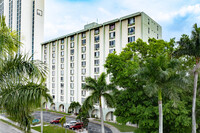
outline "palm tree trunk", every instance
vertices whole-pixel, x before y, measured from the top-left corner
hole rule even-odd
[[[163,117],[162,104],[162,98],[161,89],[159,89],[158,92],[158,99],[159,113],[159,133],[163,133]]]
[[[99,99],[99,105],[100,111],[101,125],[101,132],[104,133],[105,133],[104,128],[104,123],[103,112],[102,108],[101,97]]]
[[[192,111],[192,133],[196,133],[196,116],[195,112],[196,108],[196,100],[197,86],[198,77],[198,73],[197,69],[194,73],[194,83],[193,96]]]

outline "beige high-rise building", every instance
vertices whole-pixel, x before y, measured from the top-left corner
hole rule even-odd
[[[49,103],[45,106],[49,109],[67,112],[69,106],[71,102],[76,101],[83,103],[84,101],[90,93],[90,92],[81,89],[85,82],[85,77],[90,76],[97,79],[101,73],[106,71],[103,65],[104,65],[107,55],[115,51],[119,54],[122,50],[128,43],[133,42],[140,38],[147,42],[149,37],[150,38],[162,39],[162,29],[160,25],[143,12],[139,12],[132,14],[106,22],[102,24],[93,23],[85,25],[83,30],[78,31],[56,38],[50,40],[46,42],[42,43],[42,60],[48,65],[49,71],[47,80],[46,84],[50,92],[54,99],[52,104]],[[107,108],[105,104],[103,104],[104,116],[105,120],[114,120],[115,118],[113,114],[114,109]],[[95,105],[95,109],[90,112],[94,115],[99,116],[99,111],[98,106]],[[107,78],[107,82],[109,82],[109,75]]]
[[[41,49],[40,45],[44,40],[44,0],[0,0],[0,16],[3,15],[6,17],[6,23],[8,27],[12,30],[18,31],[17,32],[19,36],[19,41],[23,42],[22,43],[22,45],[20,48],[20,52],[24,54],[25,53],[32,57],[33,58],[37,59],[41,59]],[[31,55],[35,54],[34,55],[34,56]]]

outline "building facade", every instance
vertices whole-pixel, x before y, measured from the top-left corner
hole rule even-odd
[[[6,17],[6,23],[12,31],[16,31],[19,37],[19,41],[23,43],[20,47],[19,52],[24,53],[22,54],[27,54],[33,58],[31,59],[41,59],[41,49],[40,45],[43,41],[44,35],[44,0],[0,0],[0,16],[3,15]]]
[[[103,65],[104,65],[107,55],[116,51],[116,53],[120,53],[122,50],[128,43],[136,41],[139,37],[145,41],[148,41],[148,38],[162,39],[162,30],[161,26],[143,12],[139,12],[124,17],[106,22],[102,24],[92,23],[84,26],[84,29],[79,31],[56,38],[43,43],[42,44],[42,59],[47,65],[49,69],[48,77],[46,83],[47,87],[48,87],[53,98],[54,103],[45,105],[49,109],[67,112],[69,106],[71,102],[76,101],[83,103],[85,99],[89,96],[90,92],[81,89],[85,82],[85,77],[91,76],[96,79],[101,73],[106,71]],[[104,117],[107,120],[114,120],[113,113],[114,110],[107,107],[103,103]],[[99,110],[97,104],[94,109],[91,113],[94,115],[99,116]],[[110,75],[107,78],[107,82],[109,82]]]

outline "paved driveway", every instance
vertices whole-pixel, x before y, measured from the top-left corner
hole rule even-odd
[[[0,133],[23,133],[23,132],[16,128],[1,121],[0,122]]]
[[[50,121],[55,119],[59,117],[63,117],[63,115],[61,114],[57,114],[44,111],[43,114],[43,120],[44,122],[48,122],[49,123]],[[88,127],[88,133],[100,133],[101,126],[98,124],[96,124],[89,122]],[[33,113],[33,115],[35,118],[36,119],[40,119],[40,111],[37,111]],[[66,121],[69,122],[76,119],[69,117],[68,117],[66,115]],[[112,132],[109,128],[105,127],[105,132],[108,133],[112,133]],[[62,125],[58,124],[56,125],[60,126]]]

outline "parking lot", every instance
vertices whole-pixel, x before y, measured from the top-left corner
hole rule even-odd
[[[61,114],[57,114],[45,111],[43,113],[43,121],[49,123],[50,121],[55,119],[59,117],[63,117],[63,115]],[[89,122],[88,127],[88,133],[100,133],[101,126],[98,124],[93,123]],[[40,111],[37,111],[33,113],[34,118],[36,119],[40,119]],[[76,119],[69,117],[68,117],[66,115],[66,121],[69,122]],[[112,132],[109,128],[105,127],[105,132],[108,133],[112,133]],[[61,126],[60,124],[56,124],[56,125]]]

